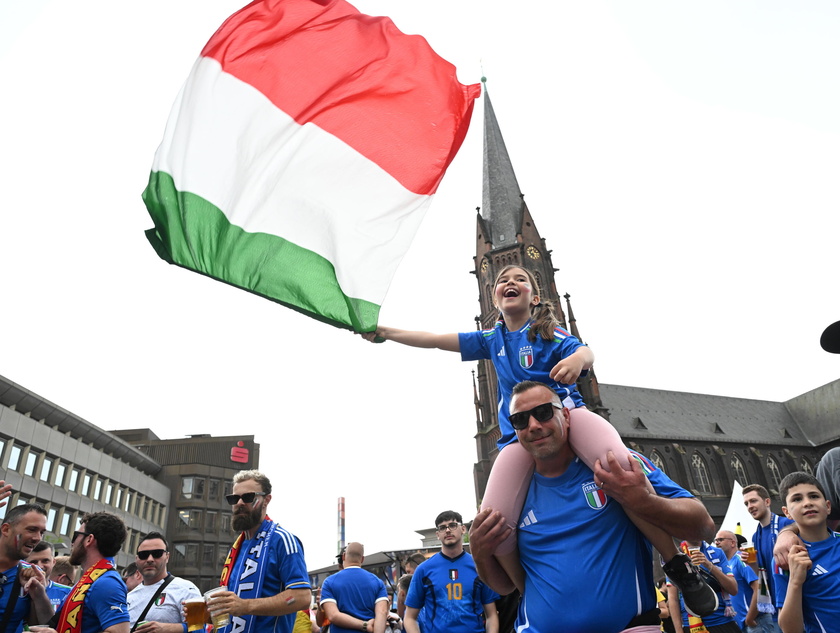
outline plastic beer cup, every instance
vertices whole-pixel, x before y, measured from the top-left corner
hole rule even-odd
[[[212,604],[213,595],[219,592],[226,591],[228,590],[226,586],[218,586],[204,593],[204,600],[206,601],[208,610],[210,614],[214,630],[218,630],[220,628],[230,624],[230,617],[228,613],[218,614],[214,614],[212,608]]]
[[[185,601],[186,621],[188,631],[198,631],[205,629],[206,609],[205,603],[203,598],[192,598]]]

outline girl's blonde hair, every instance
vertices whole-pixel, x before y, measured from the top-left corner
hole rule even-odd
[[[532,287],[534,295],[540,298],[539,304],[531,307],[530,317],[532,324],[527,336],[530,341],[535,341],[538,334],[543,340],[550,341],[554,339],[554,329],[560,325],[552,304],[543,300],[539,285],[533,273],[525,267],[517,265],[507,265],[499,271],[494,282],[493,287],[495,294],[495,288],[501,276],[512,269],[518,269],[524,271]],[[500,320],[504,319],[500,312]]]

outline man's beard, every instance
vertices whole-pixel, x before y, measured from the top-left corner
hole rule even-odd
[[[69,563],[72,565],[81,565],[85,560],[85,550],[83,546],[82,547],[74,546],[70,554]]]
[[[259,507],[254,507],[251,511],[240,514],[232,514],[232,527],[234,531],[247,531],[261,524],[262,520],[261,511]]]

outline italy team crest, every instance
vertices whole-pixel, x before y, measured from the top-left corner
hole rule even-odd
[[[582,485],[582,489],[589,507],[595,510],[599,510],[606,506],[607,501],[607,497],[605,494],[593,481]]]
[[[533,364],[534,360],[534,355],[532,346],[525,346],[520,348],[519,353],[519,362],[521,367],[527,369],[531,368]]]
[[[458,569],[450,569],[449,572],[449,577],[450,581],[457,581],[458,579]]]
[[[166,593],[161,593],[157,598],[155,601],[155,606],[161,606],[165,603],[166,597]]]

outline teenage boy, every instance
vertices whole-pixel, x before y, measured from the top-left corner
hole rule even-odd
[[[785,476],[780,485],[780,494],[785,503],[782,511],[796,523],[803,545],[794,545],[791,549],[788,558],[790,574],[785,602],[779,615],[779,623],[784,633],[827,633],[840,633],[840,619],[837,606],[840,601],[840,576],[837,572],[840,567],[840,533],[830,531],[826,525],[831,506],[818,479],[804,472],[795,472]]]

